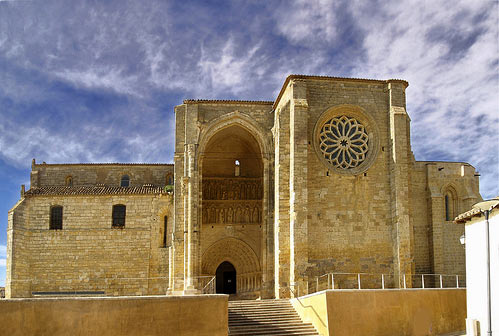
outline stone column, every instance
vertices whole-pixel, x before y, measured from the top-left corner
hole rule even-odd
[[[433,163],[426,164],[428,200],[430,227],[430,238],[429,245],[431,256],[431,262],[432,272],[436,274],[444,274],[443,264],[444,266],[444,229],[443,225],[445,219],[443,215],[444,213],[444,201],[443,196],[440,191],[440,186],[435,182],[439,181],[438,176],[437,165]]]
[[[290,241],[289,222],[290,218],[289,209],[289,146],[289,119],[290,107],[288,102],[277,110],[276,113],[273,132],[274,132],[275,163],[275,190],[274,195],[275,199],[274,226],[274,292],[276,298],[289,297],[290,255]]]
[[[393,227],[392,235],[393,239],[394,269],[395,276],[398,280],[399,287],[403,287],[403,274],[406,274],[407,285],[411,284],[411,276],[414,272],[414,243],[412,221],[409,215],[410,185],[410,170],[409,159],[411,154],[410,150],[409,125],[410,120],[406,112],[405,103],[405,94],[406,82],[395,80],[390,80],[388,83],[390,114],[390,141],[391,149],[390,172],[392,221]]]
[[[290,295],[293,297],[308,294],[308,283],[306,273],[308,266],[308,223],[307,219],[308,211],[308,190],[307,185],[308,178],[307,174],[308,168],[308,104],[306,98],[306,83],[301,81],[294,81],[291,86],[292,90],[292,96],[290,114],[290,173],[289,178],[290,198],[289,202],[290,226],[290,239],[289,243],[290,253],[290,286],[291,290]]]
[[[185,208],[184,213],[186,214],[184,228],[185,228],[186,246],[187,251],[186,256],[186,279],[184,287],[184,292],[192,293],[196,291],[197,278],[199,275],[199,269],[198,265],[199,261],[199,236],[198,213],[199,202],[196,157],[197,144],[187,144],[185,153],[186,161],[186,166],[184,179],[184,183],[186,187]]]
[[[186,104],[185,112],[184,141],[184,172],[183,176],[184,194],[184,247],[185,251],[184,260],[184,270],[185,274],[184,287],[184,293],[194,293],[198,291],[197,282],[199,275],[200,266],[199,227],[198,213],[199,203],[199,175],[197,161],[197,154],[199,130],[198,123],[198,104]]]
[[[273,187],[272,172],[272,161],[269,153],[263,153],[263,164],[264,168],[263,181],[263,195],[262,218],[262,279],[261,294],[262,298],[273,298],[274,294],[273,293],[273,270],[274,266],[273,262],[274,258],[273,249],[274,245],[273,210],[273,198],[272,200],[273,190],[270,188]]]
[[[175,294],[179,294],[183,292],[184,288],[184,257],[185,253],[184,244],[184,220],[185,216],[184,211],[185,207],[184,202],[186,195],[186,190],[183,186],[184,170],[184,152],[185,130],[185,117],[186,105],[182,105],[175,108],[175,136],[174,173],[174,215],[173,222],[172,243],[171,250],[169,254],[169,271],[169,286],[168,293]]]

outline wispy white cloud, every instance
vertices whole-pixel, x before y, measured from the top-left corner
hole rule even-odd
[[[233,39],[229,38],[219,52],[212,50],[207,51],[202,48],[200,58],[198,65],[201,70],[201,76],[212,89],[219,92],[228,90],[234,94],[238,94],[245,90],[248,86],[247,82],[250,77],[253,80],[259,80],[258,74],[263,75],[262,67],[264,67],[264,63],[261,63],[257,53],[260,47],[258,44],[252,46],[241,53],[235,44]]]
[[[279,8],[274,13],[277,19],[276,23],[278,31],[289,40],[292,44],[312,46],[319,41],[322,43],[331,43],[337,39],[339,34],[338,31],[340,27],[337,23],[336,17],[339,7],[343,4],[339,1],[321,0],[297,0],[295,1],[287,1]]]
[[[0,91],[7,103],[16,102],[15,110],[30,104],[47,109],[46,118],[50,117],[51,106],[59,106],[75,124],[65,124],[59,127],[35,120],[19,124],[20,119],[5,115],[0,135],[0,157],[17,165],[28,165],[33,155],[49,162],[170,160],[173,144],[173,119],[160,118],[184,98],[274,99],[285,77],[291,73],[367,77],[383,79],[397,77],[411,82],[407,92],[408,111],[412,119],[412,144],[417,160],[441,159],[467,161],[477,166],[483,177],[484,194],[499,193],[498,152],[492,146],[498,142],[497,115],[498,106],[497,55],[497,2],[484,1],[462,2],[427,1],[409,2],[297,0],[259,6],[255,2],[250,6],[244,3],[216,9],[203,3],[119,2],[65,4],[24,2],[4,16],[0,12],[0,68],[7,69]],[[73,102],[69,96],[61,98],[56,88],[60,81],[63,88],[75,89],[75,98],[82,92],[98,95],[96,104],[91,100]],[[115,99],[115,94],[126,102],[116,107],[100,106],[100,100]],[[175,97],[160,105],[156,101],[173,93]],[[77,128],[78,136],[68,132]],[[250,21],[245,20],[249,14],[255,18]]]
[[[0,245],[0,258],[5,258],[6,256],[6,246],[4,245]]]
[[[123,71],[114,67],[110,67],[90,66],[88,69],[74,70],[66,69],[54,73],[54,75],[64,80],[69,81],[77,86],[83,86],[87,88],[110,89],[121,94],[134,95],[141,96],[137,87],[136,87],[138,83],[137,76],[133,75],[129,76],[123,75]]]
[[[411,83],[407,91],[408,111],[412,118],[413,149],[418,159],[441,159],[431,153],[444,154],[446,160],[467,161],[475,165],[485,175],[482,181],[482,193],[490,197],[499,190],[498,179],[497,144],[499,140],[498,117],[499,99],[497,95],[498,85],[497,70],[498,55],[497,28],[497,3],[487,2],[463,2],[449,7],[447,2],[434,1],[408,7],[406,3],[381,3],[375,16],[362,5],[353,8],[354,15],[365,31],[364,43],[366,62],[355,67],[353,74],[357,76],[366,76],[376,78],[403,78]]]

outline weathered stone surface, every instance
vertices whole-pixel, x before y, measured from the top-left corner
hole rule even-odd
[[[307,76],[288,76],[275,102],[188,100],[176,107],[174,165],[87,164],[66,165],[32,164],[31,188],[60,187],[68,184],[68,175],[74,187],[119,186],[121,176],[128,174],[133,194],[119,194],[110,187],[108,194],[90,195],[80,193],[59,195],[28,191],[9,214],[7,280],[7,296],[29,296],[41,279],[49,288],[68,288],[81,284],[102,288],[109,294],[172,292],[192,292],[201,289],[197,277],[216,275],[216,263],[230,261],[236,270],[238,293],[250,297],[284,297],[307,293],[313,287],[316,277],[329,272],[356,272],[394,274],[391,285],[402,286],[403,273],[407,275],[409,287],[412,273],[464,274],[464,251],[458,242],[464,225],[452,223],[454,217],[480,199],[475,169],[467,163],[415,161],[410,144],[410,121],[405,103],[406,82],[401,80],[370,80]],[[113,204],[126,204],[127,224],[124,230],[111,229],[111,213]],[[63,231],[48,230],[50,208],[53,204],[64,206]],[[137,278],[164,277],[169,281],[139,281],[128,284],[103,280],[114,277]],[[174,196],[161,192],[174,171]],[[168,220],[167,248],[162,248],[164,215]]]

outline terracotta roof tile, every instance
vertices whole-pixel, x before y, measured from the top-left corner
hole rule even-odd
[[[482,212],[477,208],[472,208],[472,209],[457,216],[454,220],[455,223],[464,223],[469,220],[470,220],[474,217],[478,217],[482,216]],[[499,196],[495,198],[493,199],[495,200],[499,200]],[[495,208],[499,208],[499,204],[493,207]]]
[[[43,187],[34,187],[25,192],[24,196],[53,195],[61,195],[65,196],[82,195],[152,195],[167,194],[163,187],[153,186],[129,187],[107,186],[74,186],[70,187],[66,186],[47,186]]]
[[[174,164],[172,163],[34,163],[34,166],[78,166],[76,165],[85,166],[100,166],[98,165],[107,166],[113,165],[120,166],[174,166]]]
[[[463,223],[475,216],[479,217],[481,216],[481,212],[479,209],[473,208],[472,209],[468,211],[457,216],[454,220],[454,222],[459,223]]]

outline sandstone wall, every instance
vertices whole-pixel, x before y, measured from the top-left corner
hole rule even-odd
[[[73,182],[73,186],[103,184],[110,186],[119,186],[122,175],[128,175],[130,178],[130,186],[141,186],[145,184],[152,184],[158,186],[163,186],[167,184],[167,175],[173,173],[173,164],[42,164],[32,164],[31,183],[31,187],[54,186],[62,186],[66,185],[66,178],[71,175]]]
[[[238,289],[240,280],[248,283],[251,275],[252,288],[257,287],[256,282],[261,283],[262,272],[268,271],[268,260],[272,259],[268,241],[271,236],[261,234],[267,231],[272,217],[272,211],[268,205],[268,196],[270,185],[268,169],[269,164],[268,159],[271,150],[272,104],[268,102],[258,102],[204,101],[186,100],[184,104],[176,107],[176,136],[175,159],[176,182],[175,197],[175,210],[176,216],[174,246],[175,252],[172,256],[173,272],[176,277],[184,277],[186,270],[193,269],[193,276],[204,274],[213,273],[212,267],[205,268],[226,253],[223,248],[231,248],[235,255],[226,259],[232,262],[238,272]],[[221,154],[225,160],[236,153],[242,153],[241,179],[235,178],[233,182],[241,180],[245,177],[258,178],[263,185],[260,191],[260,197],[249,200],[218,197],[205,202],[203,198],[203,178],[229,178],[232,168],[223,166],[220,160]],[[241,135],[235,131],[227,135],[238,141],[238,135],[243,144],[251,146],[246,149],[262,160],[257,164],[245,161],[248,154],[229,140],[221,146],[209,142],[231,125],[238,125]],[[236,217],[236,209],[245,209],[249,206],[253,209],[249,219]],[[253,256],[248,256],[244,262],[240,258],[241,251],[246,251],[249,247],[257,259],[255,264]],[[216,219],[205,210],[216,210]],[[228,214],[229,207],[234,211],[232,221]],[[256,207],[259,213],[257,221],[253,213]],[[251,172],[244,170],[250,166],[254,168]],[[221,186],[228,181],[220,181]],[[239,280],[240,275],[245,277]],[[206,251],[211,251],[209,256]]]
[[[472,166],[466,163],[458,162],[443,162],[421,161],[416,163],[415,169],[422,182],[416,187],[421,195],[424,186],[426,195],[426,204],[421,203],[421,198],[414,198],[414,213],[419,214],[426,214],[426,224],[424,216],[414,216],[420,224],[421,232],[426,228],[428,235],[428,247],[427,251],[432,272],[440,274],[465,274],[465,252],[459,241],[460,236],[464,233],[464,225],[453,223],[453,219],[460,213],[470,208],[475,203],[481,200],[478,188],[478,174]],[[446,194],[450,195],[448,219],[446,217],[445,198]],[[425,251],[425,244],[420,244],[418,251]]]
[[[308,256],[310,265],[308,269],[309,281],[315,280],[316,276],[329,272],[356,272],[393,273],[393,246],[395,237],[392,228],[390,169],[389,109],[385,83],[348,82],[317,80],[307,80],[294,86],[302,85],[306,87],[306,98],[308,105],[308,130],[306,139],[292,139],[290,140],[308,143],[306,161],[297,164],[307,166],[308,200],[306,207],[308,223]],[[342,104],[361,106],[375,121],[380,148],[372,166],[364,173],[356,175],[347,175],[335,173],[323,164],[315,151],[313,133],[317,120],[327,109]],[[279,147],[282,152],[276,160],[276,205],[280,203],[279,216],[279,235],[286,234],[286,217],[289,218],[289,206],[285,203],[290,177],[286,167],[289,153],[289,136],[285,132],[289,125],[281,121],[278,134],[285,136],[279,139]],[[291,93],[282,97],[278,107],[281,120],[289,113],[285,108],[291,99],[298,99]],[[279,239],[280,244],[279,249],[282,256],[289,247],[289,238]],[[279,260],[280,267],[286,267],[284,262]]]
[[[439,335],[451,333],[456,334],[465,330],[466,307],[466,289],[427,289],[425,290],[331,290],[318,293],[292,300],[292,304],[304,320],[312,323],[322,335],[346,335],[350,336],[359,335]]]
[[[53,299],[16,299],[0,301],[0,316],[2,316],[2,334],[11,336],[32,335],[62,336],[69,335],[97,335],[101,336],[112,335],[151,335],[173,335],[186,336],[191,335],[222,336],[227,335],[228,325],[227,295],[209,295],[208,296],[154,297],[89,298]]]
[[[13,269],[10,274],[12,281],[10,297],[30,297],[32,292],[43,291],[104,291],[106,295],[131,295],[165,293],[167,288],[168,267],[167,248],[163,247],[163,219],[165,215],[171,217],[172,210],[171,195],[98,196],[82,195],[78,196],[37,196],[24,199],[22,209],[18,207],[13,211],[19,220],[13,219],[12,234],[22,238],[14,239],[12,258],[14,265],[20,270]],[[49,230],[50,207],[54,205],[63,206],[63,230]],[[112,208],[114,204],[126,204],[126,219],[125,228],[112,228]],[[25,284],[22,289],[14,290],[18,284]],[[146,278],[156,278],[151,281]],[[20,220],[23,216],[24,222]]]

